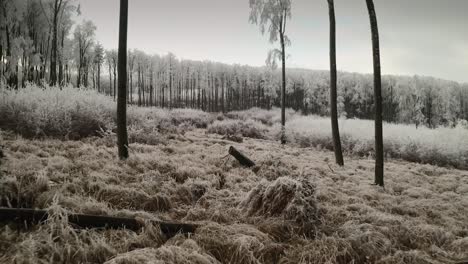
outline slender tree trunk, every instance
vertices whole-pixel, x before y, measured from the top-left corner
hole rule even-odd
[[[137,75],[138,92],[138,106],[141,106],[142,102],[141,97],[141,79],[140,70],[141,70],[140,66],[138,66]]]
[[[114,80],[113,95],[114,101],[116,100],[117,92],[116,93],[117,85],[117,62],[115,58],[114,59],[113,64],[113,68]],[[120,43],[119,44],[120,46]]]
[[[281,46],[282,66],[282,78],[281,99],[281,126],[282,124],[281,133],[281,144],[285,144],[286,142],[285,124],[286,120],[285,114],[286,96],[286,66],[285,62],[286,58],[285,53],[285,42],[284,35],[282,32],[280,35]]]
[[[332,132],[333,138],[334,148],[336,163],[341,166],[345,165],[344,164],[339,129],[338,121],[337,98],[337,76],[336,53],[336,26],[334,6],[334,0],[328,0],[329,9],[330,29],[330,93],[331,115]]]
[[[50,73],[50,85],[55,86],[57,82],[57,69],[56,65],[57,61],[57,30],[59,7],[59,3],[58,5],[59,0],[55,0],[54,3],[54,10],[53,27],[52,48],[51,56]]]
[[[10,75],[8,79],[8,85],[11,87],[9,88],[14,88],[14,86],[15,80],[14,75],[11,70],[11,64],[10,60],[7,60],[6,69],[6,71],[10,71]],[[10,26],[6,25],[6,34],[7,52],[7,57],[10,57],[11,55],[11,49],[10,32],[9,27]]]
[[[101,64],[102,63],[98,62],[97,69],[97,83],[98,91],[100,94],[101,90],[100,78],[101,72]]]
[[[380,52],[379,41],[379,36],[377,19],[374,5],[373,0],[366,0],[370,20],[372,36],[373,55],[374,73],[374,89],[375,111],[375,153],[376,157],[375,174],[375,184],[377,185],[384,186],[384,160],[383,137],[382,112],[381,78]]]
[[[4,75],[4,71],[3,58],[3,46],[1,42],[0,45],[0,73],[1,77],[0,80],[0,84],[2,83]]]
[[[151,69],[150,76],[150,91],[149,100],[149,104],[152,108],[153,104],[154,89],[153,82],[153,69]]]
[[[110,63],[110,61],[108,66],[109,72],[109,93],[112,97],[112,76],[111,67],[112,67]]]
[[[127,112],[126,91],[127,76],[126,72],[127,62],[127,32],[128,10],[128,0],[120,0],[120,10],[119,33],[118,65],[118,82],[119,86],[118,90],[117,109],[117,124],[118,146],[118,151],[120,159],[124,159],[128,158],[128,144],[127,125],[126,116]]]
[[[65,34],[64,30],[62,30],[61,43],[61,55],[59,61],[59,75],[58,80],[59,78],[59,84],[60,86],[63,85],[63,78],[64,80],[63,71],[63,58],[64,42]]]
[[[133,103],[133,69],[131,69],[130,72],[129,76],[130,80],[130,102]]]
[[[222,85],[221,96],[221,109],[224,114],[225,112],[225,104],[224,100],[225,96],[225,84],[226,86],[225,76],[223,75]]]
[[[172,109],[172,69],[170,66],[169,81],[169,98],[168,102],[169,106],[169,109]]]

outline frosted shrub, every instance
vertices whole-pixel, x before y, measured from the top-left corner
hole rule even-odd
[[[258,121],[267,126],[272,126],[277,123],[281,122],[281,108],[273,108],[272,110],[268,110],[257,108],[253,108],[243,111],[233,111],[226,114],[227,117],[233,119],[237,119],[245,121],[250,120]],[[298,115],[294,110],[290,109],[286,109],[286,119],[288,120]]]
[[[257,215],[267,217],[283,217],[286,221],[291,221],[299,225],[301,232],[309,236],[314,234],[315,226],[318,222],[318,214],[317,203],[315,199],[315,186],[305,179],[297,181],[288,177],[281,177],[272,182],[264,181],[260,183],[250,192],[248,196],[241,204],[248,216]]]
[[[424,127],[417,128],[409,125],[384,123],[384,147],[385,155],[389,158],[398,158],[414,162],[427,163],[442,166],[452,166],[458,168],[464,169],[468,168],[468,150],[464,146],[468,145],[468,130],[464,128],[460,125],[454,128],[443,128],[431,129]],[[303,147],[318,147],[333,150],[333,144],[331,136],[331,127],[329,119],[315,116],[301,116],[293,119],[287,122],[287,135],[290,142],[295,143]],[[365,156],[372,156],[374,152],[374,122],[369,120],[347,119],[349,120],[340,120],[340,130],[343,148],[343,151],[351,155]]]
[[[62,137],[79,138],[88,136],[97,135],[98,130],[112,127],[113,121],[114,104],[109,98],[91,91],[68,87],[64,87],[61,91],[57,88],[49,87],[42,89],[32,85],[28,85],[25,89],[13,90],[2,89],[0,97],[0,128],[14,131],[28,137],[43,136]]]
[[[5,88],[0,88],[0,128],[13,131],[27,137],[51,137],[75,139],[98,135],[103,131],[115,129],[116,105],[111,98],[91,90],[66,87],[59,89],[55,87],[40,88],[34,85],[28,85],[25,89],[9,90]],[[131,142],[154,143],[158,141],[150,136],[157,135],[157,132],[182,133],[187,130],[195,128],[205,128],[215,119],[214,115],[197,110],[185,109],[169,110],[154,108],[142,108],[134,106],[129,106],[127,116],[128,124],[131,136],[146,135],[143,139],[133,138]],[[135,130],[134,134],[131,130]]]
[[[262,139],[265,138],[268,131],[268,127],[259,122],[250,119],[246,121],[238,120],[227,119],[222,121],[216,121],[212,124],[208,126],[207,133],[213,133],[223,135],[240,135],[245,137],[256,138]]]

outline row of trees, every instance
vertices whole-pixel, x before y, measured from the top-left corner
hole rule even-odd
[[[250,0],[251,14],[250,18],[252,22],[260,24],[262,35],[265,31],[265,27],[268,26],[270,34],[270,42],[275,42],[279,35],[281,46],[282,76],[281,103],[281,116],[282,130],[281,143],[286,144],[285,128],[286,89],[285,44],[286,39],[285,32],[287,19],[291,17],[291,0]],[[383,123],[380,58],[379,37],[376,15],[373,0],[366,0],[371,25],[373,54],[374,70],[374,74],[375,150],[376,163],[375,170],[375,184],[384,186],[383,130],[382,121]],[[117,111],[118,141],[119,156],[122,160],[128,158],[128,143],[126,126],[127,80],[127,34],[128,0],[120,0],[119,59],[119,85]],[[335,42],[336,38],[334,5],[333,0],[328,0],[330,19],[330,99],[331,104],[333,140],[335,145],[335,153],[337,163],[342,166],[344,165],[342,156],[340,138],[338,128],[337,91],[336,46]],[[169,81],[172,82],[172,74],[169,74]]]
[[[269,66],[261,68],[177,59],[172,53],[164,56],[149,55],[137,50],[128,52],[127,71],[127,95],[129,103],[144,106],[199,108],[206,111],[223,112],[254,107],[269,108],[283,105],[304,113],[326,116],[333,114],[329,93],[335,82],[333,72],[289,69],[287,76],[276,69],[276,59],[282,59],[282,48],[269,53]],[[116,98],[118,57],[116,50],[106,50],[94,40],[96,27],[89,20],[75,26],[73,33],[71,16],[80,11],[72,0],[46,0],[4,1],[0,1],[0,50],[1,58],[0,69],[1,79],[14,87],[24,86],[26,82],[55,83],[53,69],[57,69],[56,81],[62,85],[70,84],[92,88]],[[468,85],[426,77],[384,76],[382,80],[383,119],[388,122],[407,123],[431,127],[455,125],[459,119],[468,119]],[[350,118],[374,119],[373,76],[341,72],[336,75],[337,89],[337,115]],[[53,59],[53,43],[55,27],[57,28],[57,59]],[[283,26],[280,34],[269,36],[273,39],[281,39],[280,35],[286,33]],[[291,12],[286,10],[286,17],[273,18],[285,21]],[[289,42],[285,34],[285,47]],[[283,6],[289,6],[287,0]],[[284,88],[285,97],[281,97]]]
[[[381,119],[391,122],[411,123],[431,127],[454,125],[461,119],[468,119],[468,86],[453,82],[424,77],[385,76],[382,80],[380,73],[377,23],[372,1],[367,1],[371,24],[375,67],[375,76],[350,73],[336,73],[336,38],[334,5],[333,0],[328,0],[330,19],[330,72],[290,69],[287,76],[285,49],[290,43],[286,33],[287,20],[291,18],[291,0],[250,0],[251,13],[250,21],[259,25],[262,33],[268,32],[270,42],[280,42],[280,48],[269,52],[266,67],[262,68],[200,61],[181,60],[170,54],[165,56],[149,55],[137,50],[125,52],[125,68],[122,67],[123,55],[115,50],[106,51],[94,40],[96,27],[90,20],[76,26],[72,34],[72,16],[79,13],[79,8],[73,0],[0,0],[0,81],[7,82],[10,87],[20,87],[29,82],[91,87],[116,99],[117,91],[117,79],[124,83],[126,102],[141,106],[178,107],[198,108],[206,111],[221,112],[247,109],[253,107],[269,108],[281,105],[283,132],[285,124],[285,108],[290,107],[307,114],[331,115],[332,125],[338,164],[342,164],[338,126],[338,116],[376,120],[376,135],[381,134]],[[106,65],[108,70],[106,79],[101,82],[102,70]],[[277,60],[281,60],[281,71],[277,70]],[[285,142],[284,132],[281,141]]]
[[[267,63],[271,65],[276,65],[276,59],[279,58],[282,63],[281,111],[281,120],[282,126],[281,141],[282,145],[286,143],[285,129],[286,87],[286,64],[285,47],[291,43],[286,34],[286,28],[287,22],[291,17],[291,0],[249,0],[251,10],[250,19],[251,22],[259,25],[262,35],[268,30],[269,36],[269,43],[275,43],[279,38],[280,42],[280,50],[276,49],[269,52]],[[375,175],[375,184],[382,186],[384,185],[383,177],[384,173],[383,148],[383,128],[381,76],[379,38],[377,20],[373,0],[366,0],[367,7],[369,14],[372,36],[373,57],[374,71],[374,109],[375,131],[375,154],[376,158]],[[340,166],[344,165],[338,122],[337,87],[336,46],[336,21],[333,0],[327,0],[329,9],[330,29],[330,108],[332,131],[336,162]]]
[[[247,109],[253,107],[268,108],[281,106],[282,72],[268,67],[261,68],[201,61],[181,60],[170,54],[164,56],[148,55],[138,50],[128,51],[127,72],[128,90],[128,102],[136,105],[172,108],[195,108],[213,112],[223,112]],[[462,119],[468,120],[468,85],[429,77],[413,76],[389,76],[382,76],[382,90],[383,120],[389,122],[411,124],[433,128],[440,126],[452,126]],[[285,107],[307,114],[331,116],[330,90],[330,72],[299,69],[289,69],[286,77],[285,94]],[[336,79],[337,95],[337,113],[339,117],[366,119],[374,119],[373,75],[343,72],[339,72]],[[115,96],[115,85],[118,75],[116,71],[116,51],[106,51],[105,67],[109,70],[107,79],[97,86],[99,74],[93,74],[91,87],[111,96]]]
[[[77,86],[89,86],[88,80],[99,81],[101,66],[104,62],[104,50],[102,46],[95,42],[95,25],[90,21],[85,21],[79,25],[74,25],[73,17],[80,14],[80,9],[75,0],[0,0],[0,81],[5,82],[11,87],[17,88],[26,86],[26,81],[41,84],[45,81],[51,85],[65,85],[73,82]],[[98,85],[93,82],[93,86]]]

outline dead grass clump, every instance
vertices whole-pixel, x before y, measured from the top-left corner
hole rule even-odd
[[[416,250],[412,250],[410,251],[397,251],[394,255],[385,257],[381,259],[376,262],[378,264],[433,264],[436,262],[433,262],[429,256],[424,252]]]
[[[43,174],[39,173],[38,174],[27,176],[4,176],[0,178],[0,206],[11,207],[20,207],[31,208],[35,206],[37,199],[39,195],[48,191],[49,189],[49,185],[46,177]]]
[[[133,127],[130,127],[128,131],[128,139],[130,144],[136,143],[150,145],[165,145],[166,143],[165,139],[166,139],[164,135],[163,135],[153,128],[154,129],[141,129]]]
[[[164,245],[156,249],[154,248],[145,248],[123,253],[108,261],[104,264],[187,264],[191,263],[202,264],[219,264],[221,263],[211,256],[203,252],[194,240],[188,239],[177,245]]]
[[[216,121],[209,125],[207,129],[207,133],[217,134],[225,136],[241,135],[244,137],[254,138],[261,139],[265,139],[268,131],[268,127],[261,123],[257,121],[251,120],[244,121],[240,120],[224,120],[222,121]]]
[[[456,240],[451,243],[449,247],[455,254],[455,257],[462,259],[468,259],[468,250],[467,252],[468,246],[468,237],[464,237]]]
[[[277,263],[283,253],[284,248],[278,244],[273,242],[268,235],[248,225],[235,225],[223,226],[212,222],[198,228],[193,239],[210,254],[222,263],[241,264]]]
[[[412,243],[411,243],[414,249],[419,249],[424,250],[429,248],[432,246],[436,246],[441,248],[449,245],[455,240],[455,236],[450,232],[439,227],[427,224],[422,224],[424,225],[419,225],[408,227],[408,231],[407,235]]]
[[[293,247],[286,251],[286,255],[280,261],[281,264],[306,264],[342,264],[353,263],[355,253],[349,241],[341,238],[331,237],[325,237],[310,241],[303,241],[302,245]]]
[[[131,188],[127,188],[118,186],[110,185],[111,186],[106,186],[97,193],[97,198],[99,201],[103,201],[107,202],[116,208],[121,209],[133,209],[151,211],[168,211],[172,207],[169,197],[159,194],[151,196],[144,192]]]
[[[175,170],[171,172],[170,173],[171,178],[172,178],[178,183],[184,183],[187,179],[191,178],[195,178],[200,175],[198,175],[197,171],[192,168],[185,167],[181,167],[179,168],[175,168]]]
[[[259,230],[271,236],[275,241],[280,242],[287,242],[295,236],[295,228],[291,225],[289,221],[287,221],[275,218],[271,218],[267,219],[262,219],[259,223],[257,220],[255,224]]]
[[[359,263],[366,262],[366,261],[372,263],[391,253],[392,247],[392,243],[390,239],[379,231],[378,228],[371,224],[357,224],[354,222],[349,222],[344,224],[341,230],[343,233],[342,235],[350,242],[353,249],[356,253],[356,259]]]
[[[300,227],[300,231],[309,236],[313,236],[318,222],[318,212],[317,203],[315,199],[315,186],[311,184],[308,180],[304,179],[300,181],[294,180],[288,177],[281,177],[271,183],[264,180],[251,191],[246,199],[240,205],[246,212],[250,216],[277,217],[281,217],[285,220],[292,221]]]
[[[270,181],[273,181],[281,177],[287,176],[291,176],[293,177],[297,175],[291,175],[292,172],[294,172],[290,165],[285,162],[279,157],[269,157],[265,161],[261,163],[261,168],[258,172],[257,175],[266,179]]]
[[[359,257],[357,259],[363,261],[367,260],[368,261],[373,262],[387,255],[391,252],[392,246],[391,242],[386,236],[379,232],[366,231],[365,233],[357,234],[351,237],[351,244],[354,250]]]
[[[432,192],[431,191],[421,187],[412,187],[402,192],[404,193],[401,194],[408,196],[412,198],[430,198],[432,194]]]

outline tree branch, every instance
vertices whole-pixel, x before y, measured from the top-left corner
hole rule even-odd
[[[39,2],[42,10],[44,14],[45,18],[46,17],[49,27],[51,27],[51,23],[43,6],[42,1],[42,0],[39,1]]]

